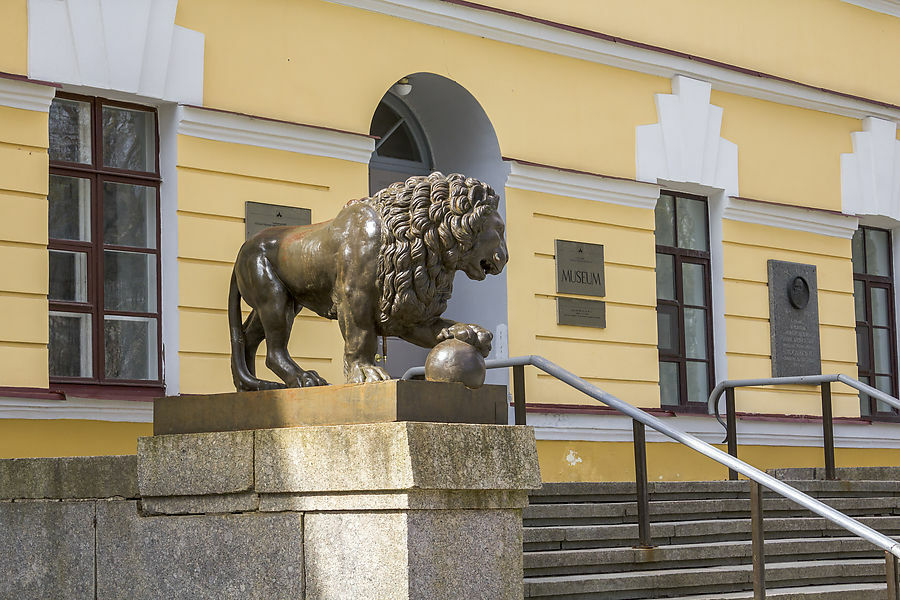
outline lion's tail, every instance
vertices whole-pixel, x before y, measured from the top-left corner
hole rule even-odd
[[[231,344],[231,366],[234,384],[238,391],[251,390],[257,389],[256,382],[258,381],[250,372],[246,362],[245,347],[245,341],[242,323],[241,302],[241,296],[237,283],[236,273],[233,271],[230,284],[227,310]]]

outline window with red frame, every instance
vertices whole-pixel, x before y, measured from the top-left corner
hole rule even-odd
[[[59,95],[52,103],[49,116],[50,175],[49,188],[49,368],[52,383],[161,386],[161,375],[159,182],[157,114],[154,108],[74,95]]]

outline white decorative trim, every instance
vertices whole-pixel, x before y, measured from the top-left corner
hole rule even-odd
[[[639,72],[670,78],[679,74],[710,82],[718,90],[766,100],[860,119],[871,115],[900,119],[900,110],[859,99],[828,92],[809,86],[719,66],[680,55],[676,55],[649,48],[637,47],[521,18],[437,0],[327,0],[337,4],[358,8],[464,33],[534,49]]]
[[[722,217],[726,219],[828,236],[848,239],[852,237],[858,226],[858,220],[855,216],[830,213],[816,210],[731,197],[727,200]]]
[[[161,178],[159,216],[160,220],[161,308],[163,379],[167,396],[177,396],[180,389],[180,359],[178,350],[180,345],[179,288],[178,198],[178,165],[177,105],[165,104],[158,110],[160,151],[159,156]]]
[[[606,415],[528,413],[528,425],[533,426],[537,440],[595,441],[600,442],[633,442],[632,421],[630,417],[614,414]],[[812,422],[747,420],[738,418],[738,442],[742,446],[749,445],[807,447],[822,447],[823,433],[821,423]],[[872,423],[838,423],[834,424],[835,447],[842,448],[900,449],[900,430],[895,423]],[[724,429],[714,418],[701,416],[682,415],[675,417],[664,418],[671,426],[695,436],[708,443],[722,444],[725,434]],[[673,441],[648,427],[646,431],[647,442],[668,442]]]
[[[298,124],[257,118],[251,116],[179,105],[176,116],[179,134],[232,143],[249,145],[358,162],[368,164],[375,145],[374,139],[367,136]]]
[[[49,108],[56,91],[53,86],[12,79],[0,78],[0,106],[22,109],[40,112],[49,112]]]
[[[153,419],[153,402],[72,398],[64,400],[43,400],[16,398],[0,398],[0,419],[75,419],[118,422],[151,423]]]
[[[738,195],[738,151],[736,145],[720,137],[720,132],[723,112],[722,108],[710,104],[711,87],[709,83],[677,75],[672,81],[672,94],[656,94],[658,124],[640,126],[636,127],[636,157],[637,179],[641,181],[656,182],[660,180],[695,183],[718,189],[724,189],[727,195]]]
[[[897,123],[869,117],[863,120],[863,131],[852,133],[853,154],[841,154],[841,184],[843,212],[859,215],[875,215],[888,217],[900,222],[900,143],[897,139]]]
[[[896,0],[841,0],[847,3],[851,4],[873,11],[889,15],[896,17],[900,17],[900,1]]]
[[[92,0],[28,0],[28,75],[33,78],[101,89],[115,90],[163,100],[202,105],[205,36],[174,24],[178,0],[120,0],[114,1]]]
[[[510,166],[510,171],[506,187],[603,202],[645,209],[654,209],[661,189],[658,185],[603,176],[562,170],[551,167],[526,164],[510,159],[505,159]]]

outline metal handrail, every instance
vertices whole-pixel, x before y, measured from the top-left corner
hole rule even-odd
[[[488,369],[499,368],[533,366],[591,397],[674,440],[743,475],[752,481],[790,500],[880,548],[888,554],[888,573],[896,569],[896,561],[900,556],[900,543],[748,464],[718,449],[694,436],[672,427],[656,417],[609,394],[543,357],[536,355],[527,355],[518,357],[485,361]],[[410,379],[424,374],[424,367],[415,367],[406,371],[401,379]],[[761,503],[761,495],[756,490],[756,502]]]
[[[721,425],[727,428],[719,413],[718,401],[724,391],[729,388],[771,385],[819,385],[826,383],[841,382],[865,394],[873,397],[900,410],[900,400],[882,391],[843,374],[830,374],[828,375],[817,375],[731,380],[726,380],[717,384],[710,394],[708,401],[709,412],[714,415]]]

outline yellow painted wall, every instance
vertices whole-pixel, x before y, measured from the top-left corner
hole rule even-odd
[[[508,265],[510,355],[541,354],[609,392],[639,406],[659,407],[655,274],[654,211],[515,189],[506,189],[507,236],[512,258]],[[554,262],[556,238],[604,244],[607,328],[602,329],[556,325]],[[536,403],[597,405],[595,401],[548,376],[538,375],[536,370],[528,368],[526,385],[528,401]]]
[[[0,419],[0,458],[79,456],[133,454],[137,453],[137,437],[152,435],[152,423],[131,423],[84,420],[46,420]]]
[[[27,74],[27,0],[0,0],[0,72],[23,75]]]
[[[539,52],[316,0],[269,0],[265,2],[179,0],[176,24],[205,33],[204,105],[212,107],[359,132],[368,132],[372,115],[383,94],[398,78],[421,71],[446,76],[466,88],[483,106],[494,127],[504,156],[626,177],[635,177],[634,126],[657,121],[653,93],[669,93],[669,80]]]
[[[631,442],[600,442],[541,440],[537,442],[542,481],[547,482],[572,481],[634,481],[634,457]],[[648,480],[684,481],[728,479],[727,468],[678,443],[656,442],[647,444]],[[740,445],[738,458],[762,470],[789,467],[824,467],[824,454],[822,448]],[[836,467],[879,466],[895,466],[900,464],[900,449],[837,448],[835,452]],[[723,445],[715,445],[721,450],[727,450]]]
[[[362,164],[289,152],[208,140],[181,135],[178,141],[178,194],[180,374],[181,393],[208,393],[233,391],[229,361],[230,349],[226,311],[227,295],[234,258],[245,237],[244,213],[245,201],[251,201],[311,208],[313,222],[330,219],[349,200],[365,194],[368,183],[367,167]],[[343,342],[336,323],[305,311],[296,320],[289,348],[293,357],[305,368],[314,369],[331,382],[343,382],[342,362]],[[257,371],[264,378],[277,379],[263,364],[265,344],[260,349]]]
[[[723,222],[724,275],[728,378],[735,379],[771,377],[771,365],[767,260],[772,259],[816,265],[817,271],[822,373],[843,373],[853,377],[857,376],[855,325],[850,240],[727,220]],[[741,389],[736,394],[737,410],[747,412],[797,414],[821,414],[821,402],[818,388],[792,386],[779,388]],[[857,395],[842,383],[832,387],[835,416],[860,416]]]
[[[835,0],[754,0],[748,3],[737,0],[608,0],[568,0],[564,2],[548,2],[544,0],[487,0],[486,4],[725,62],[814,85],[893,103],[900,104],[900,79],[885,75],[896,70],[896,58],[900,53],[900,19]]]
[[[47,113],[10,108],[0,106],[0,235],[0,386],[21,386],[46,388],[48,384],[48,263],[47,240],[48,146]]]
[[[774,103],[737,95],[713,91],[710,103],[723,108],[721,137],[737,144],[740,196],[785,204],[841,211],[841,187],[840,154],[852,152],[851,133],[863,130],[861,121],[836,115]]]

